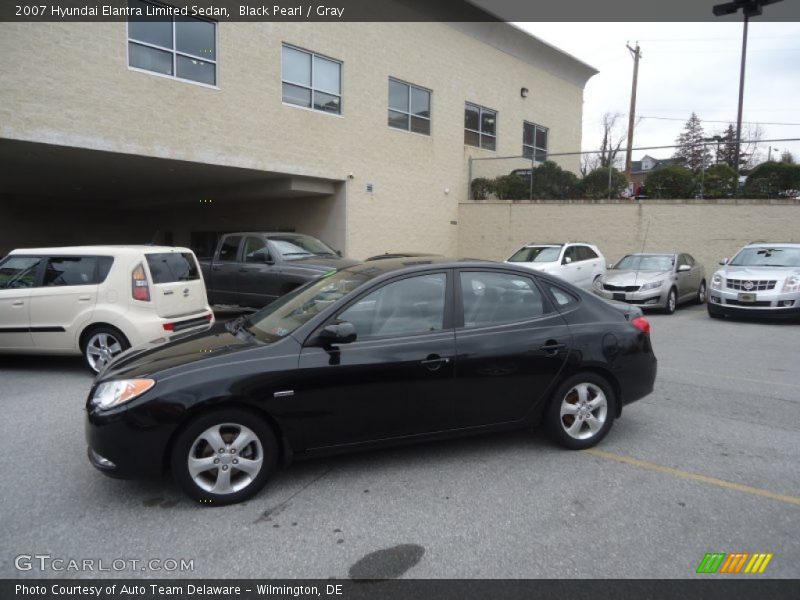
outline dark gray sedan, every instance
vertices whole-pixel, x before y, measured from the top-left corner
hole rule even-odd
[[[595,293],[609,300],[616,300],[651,308],[663,309],[667,314],[672,314],[680,303],[689,302],[706,303],[706,281],[704,267],[689,254],[676,252],[663,253],[639,253],[629,254],[623,257],[595,282],[594,289]]]

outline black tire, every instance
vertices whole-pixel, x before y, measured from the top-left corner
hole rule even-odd
[[[696,301],[695,299],[696,304],[701,305],[705,304],[707,300],[707,290],[706,281],[702,280],[697,294]]]
[[[569,449],[578,450],[593,447],[605,437],[611,428],[616,414],[617,400],[612,388],[606,379],[594,373],[584,372],[571,376],[560,385],[554,394],[549,404],[545,417],[545,425],[548,435],[557,443]],[[579,392],[575,389],[583,385],[587,386],[589,393],[589,400],[596,399],[597,395],[590,395],[598,390],[602,392],[605,400],[605,407],[601,426],[593,432],[588,420],[578,427],[577,436],[568,432],[574,426],[579,415],[562,414],[562,404],[573,404],[578,408],[580,404]],[[597,419],[601,416],[599,409],[590,412]]]
[[[664,310],[665,314],[673,314],[677,307],[677,291],[674,287],[670,289]]]
[[[173,446],[171,457],[171,468],[174,480],[187,495],[204,505],[217,506],[232,504],[246,500],[261,490],[275,470],[278,462],[278,443],[270,426],[258,415],[248,410],[236,408],[213,410],[196,418],[180,433]],[[190,451],[199,460],[229,461],[230,491],[225,493],[214,492],[206,488],[218,484],[226,465],[208,468],[193,476],[189,469]],[[248,460],[255,460],[261,456],[260,468],[253,477],[233,464],[240,455]],[[199,438],[212,427],[222,434],[225,452],[219,452],[219,448],[211,449],[207,440]],[[242,427],[250,430],[256,439],[233,452],[232,447],[238,433],[242,432]],[[195,480],[197,475],[206,489]],[[244,486],[236,489],[236,484]]]
[[[105,325],[90,327],[83,334],[81,340],[81,352],[86,365],[92,373],[96,374],[111,360],[131,347],[130,343],[124,334],[116,328]]]

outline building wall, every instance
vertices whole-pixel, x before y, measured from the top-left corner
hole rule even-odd
[[[752,240],[800,241],[800,201],[755,201],[646,200],[642,202],[544,201],[522,202],[500,201],[463,202],[459,207],[459,255],[502,261],[524,244],[532,241],[545,242],[584,241],[597,244],[608,260],[614,261],[629,252],[678,250],[690,253],[711,273],[721,257],[731,257],[745,244]]]
[[[523,119],[550,127],[550,152],[579,149],[583,90],[574,73],[536,67],[444,23],[224,23],[218,26],[218,90],[128,69],[126,23],[0,23],[0,137],[329,178],[346,182],[346,219],[331,226],[339,232],[346,230],[345,251],[356,258],[391,250],[424,250],[451,255],[458,249],[458,203],[467,197],[468,156],[520,155]],[[284,105],[281,101],[281,45],[283,41],[343,61],[343,115],[335,116]],[[432,136],[421,136],[387,127],[388,76],[432,89]],[[465,100],[498,110],[498,147],[495,153],[463,145],[463,113]],[[577,170],[577,158],[569,157],[561,165]],[[528,99],[519,97],[522,86],[531,90]],[[303,211],[310,206],[305,201],[292,210]]]

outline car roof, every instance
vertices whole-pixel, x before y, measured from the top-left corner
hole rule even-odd
[[[651,252],[644,252],[628,253],[624,256],[671,256],[681,254],[690,254],[685,252],[671,251],[653,251]]]
[[[184,247],[146,245],[88,245],[86,246],[48,247],[30,248],[21,248],[12,250],[8,255],[20,255],[31,254],[54,255],[72,254],[77,255],[94,255],[106,253],[111,254],[132,254],[151,253],[158,252],[162,253],[177,252],[193,252],[189,249]]]
[[[747,246],[768,247],[775,247],[779,246],[784,247],[800,248],[800,242],[778,242],[758,241],[754,241],[747,244]]]
[[[426,270],[432,267],[447,268],[462,267],[475,267],[496,266],[505,268],[510,265],[500,262],[471,258],[459,258],[436,256],[426,256],[422,257],[411,257],[389,258],[361,263],[347,267],[341,271],[370,273],[374,278],[382,274],[400,271]]]

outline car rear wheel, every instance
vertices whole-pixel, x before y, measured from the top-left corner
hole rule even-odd
[[[702,281],[698,290],[696,301],[699,305],[705,304],[706,300],[706,292],[707,294],[706,286],[706,282]]]
[[[664,311],[665,310],[665,314],[673,314],[677,307],[677,293],[675,288],[673,288],[669,291]]]
[[[96,374],[118,355],[130,347],[130,344],[126,337],[119,331],[111,327],[98,327],[90,331],[85,336],[85,340],[82,346],[82,353],[85,361],[90,370]]]
[[[548,408],[546,422],[548,432],[555,441],[570,449],[585,449],[595,445],[604,438],[612,426],[615,413],[616,399],[612,389],[605,379],[593,373],[580,373],[569,378],[559,386]]]
[[[278,451],[277,441],[269,425],[256,415],[246,410],[238,409],[225,409],[214,411],[198,417],[178,436],[172,451],[171,462],[173,477],[186,494],[203,504],[214,505],[225,505],[240,502],[256,494],[264,485],[276,468]]]

